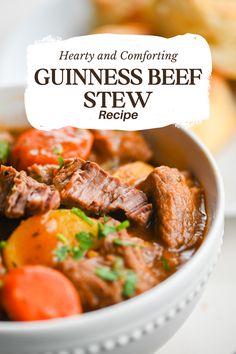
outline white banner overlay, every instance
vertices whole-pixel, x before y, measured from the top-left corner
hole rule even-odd
[[[64,41],[54,40],[45,40],[29,46],[27,56],[28,67],[27,88],[25,92],[25,101],[26,113],[30,124],[36,128],[47,130],[64,127],[68,125],[81,128],[131,130],[139,130],[162,127],[171,124],[190,125],[205,119],[209,118],[209,80],[212,68],[211,53],[208,45],[204,38],[198,35],[188,34],[167,39],[155,36],[99,34],[72,38]]]

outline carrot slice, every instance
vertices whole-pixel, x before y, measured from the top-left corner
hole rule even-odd
[[[69,316],[82,313],[82,309],[79,296],[73,284],[60,272],[50,268],[41,266],[24,266],[26,267],[16,268],[10,271],[4,278],[4,282],[2,290],[2,303],[3,307],[11,319],[18,321],[28,321],[43,320]]]
[[[87,129],[79,129],[71,127],[67,127],[50,131],[42,131],[34,129],[27,130],[18,137],[12,149],[12,163],[18,170],[25,169],[35,163],[44,165],[45,164],[58,164],[58,157],[61,156],[65,159],[79,157],[83,159],[86,159],[91,149],[93,141],[93,136]]]

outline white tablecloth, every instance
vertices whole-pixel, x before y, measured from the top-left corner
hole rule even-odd
[[[217,265],[210,279],[206,289],[200,301],[195,309],[183,326],[169,342],[155,354],[236,354],[236,219],[226,219],[224,242],[221,256]]]

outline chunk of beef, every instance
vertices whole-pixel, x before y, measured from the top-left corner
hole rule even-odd
[[[128,234],[126,230],[122,230],[121,232],[115,233],[109,235],[103,239],[103,244],[101,245],[100,252],[105,255],[110,254],[117,256],[122,257],[124,264],[126,268],[130,269],[136,273],[138,277],[138,281],[136,286],[136,290],[135,295],[139,294],[151,288],[160,282],[157,271],[153,266],[157,259],[160,259],[163,251],[162,247],[156,244],[150,243],[143,240],[137,237],[132,237]],[[117,245],[114,241],[118,239],[122,241],[123,245]]]
[[[59,193],[45,184],[39,183],[27,175],[24,171],[18,172],[12,167],[7,167],[1,164],[0,175],[0,214],[4,215],[9,218],[19,218],[25,216],[32,215],[45,212],[51,209],[57,208],[60,204],[60,200]]]
[[[59,165],[51,164],[42,165],[36,164],[34,164],[26,169],[30,177],[41,183],[44,183],[48,185],[52,185],[53,183],[53,179],[59,167],[57,166]]]
[[[95,273],[96,268],[99,267],[109,266],[111,262],[105,262],[103,258],[93,258],[89,259],[85,259],[78,262],[72,259],[69,259],[64,262],[58,265],[58,269],[64,273],[73,283],[76,287],[80,295],[81,300],[84,311],[89,311],[94,310],[118,303],[123,300],[122,291],[122,285],[121,281],[116,281],[112,282],[106,281],[97,276]]]
[[[60,193],[62,204],[71,207],[79,207],[91,214],[101,215],[109,213],[123,212],[127,218],[143,226],[147,226],[152,210],[152,205],[148,203],[145,193],[133,187],[123,184],[116,178],[111,176],[95,163],[78,159],[73,160],[75,161],[65,163],[64,167],[59,170],[53,180],[53,183],[55,187]]]
[[[112,233],[105,237],[100,241],[100,247],[99,249],[102,254],[112,254],[118,256],[123,256],[126,266],[131,269],[138,273],[142,273],[142,265],[147,264],[152,267],[153,262],[156,257],[159,258],[161,257],[163,251],[163,247],[156,243],[150,242],[143,239],[135,236],[131,236],[130,232],[126,229],[122,229],[122,230]],[[137,259],[137,258],[144,257],[144,262],[141,261],[136,263],[132,261],[132,255],[129,251],[126,255],[126,252],[128,249],[134,251],[137,257],[133,257]],[[110,217],[106,223],[106,224],[110,226],[118,226],[120,223],[116,220]],[[121,240],[124,244],[130,244],[135,247],[117,247],[119,246],[113,242],[117,239]],[[100,217],[99,221],[104,224],[104,219]]]
[[[174,168],[170,168],[165,166],[157,167],[153,172],[152,171],[145,181],[140,184],[140,188],[149,196],[155,207],[155,228],[156,232],[170,248],[190,247],[196,242],[200,235],[199,224],[201,220],[200,216],[201,212],[200,208],[201,200],[201,190],[198,186],[190,187],[189,185],[189,181],[181,172]]]
[[[97,154],[99,161],[95,162],[102,163],[101,159],[114,158],[112,159],[118,160],[122,163],[136,161],[147,161],[151,159],[152,154],[151,150],[146,142],[143,138],[140,133],[136,132],[111,131],[101,130],[93,130],[94,137],[94,141],[93,150]]]
[[[102,238],[97,257],[91,258],[85,258],[79,261],[75,261],[70,259],[58,264],[58,269],[62,271],[75,285],[79,292],[84,310],[87,311],[93,310],[121,302],[127,298],[123,291],[125,281],[122,277],[116,280],[112,281],[105,280],[96,275],[96,269],[101,267],[114,270],[115,265],[118,258],[123,260],[123,264],[121,269],[132,271],[137,275],[137,281],[134,292],[130,297],[137,295],[151,288],[160,282],[158,274],[153,266],[156,259],[160,259],[162,252],[162,247],[146,242],[139,238],[131,237],[126,230],[123,230],[109,235],[103,239]],[[123,242],[123,245],[118,245],[113,242],[118,239]],[[109,224],[116,225],[116,221],[112,220]]]

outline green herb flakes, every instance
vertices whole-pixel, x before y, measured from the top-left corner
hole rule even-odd
[[[104,224],[100,222],[98,222],[98,239],[101,239],[108,236],[110,234],[116,232],[116,228],[113,226],[108,224]]]
[[[64,244],[68,243],[67,242],[67,239],[63,234],[59,233],[58,235],[57,233],[57,239]]]
[[[58,234],[57,239],[64,245],[59,247],[55,250],[53,252],[57,258],[58,261],[61,262],[65,260],[70,256],[71,257],[75,260],[80,260],[86,253],[89,249],[93,247],[94,244],[93,235],[87,232],[83,231],[81,231],[75,235],[75,239],[78,243],[79,244],[73,246],[69,246],[67,245],[68,241],[66,237],[62,234]]]
[[[3,288],[4,284],[3,280],[1,278],[0,280],[0,289]]]
[[[113,239],[113,242],[115,245],[122,246],[137,247],[138,245],[137,243],[125,240],[123,240],[116,238],[117,239]]]
[[[101,239],[108,236],[109,234],[117,232],[130,226],[130,224],[128,220],[126,220],[115,226],[113,225],[109,225],[108,223],[104,223],[98,222],[98,238]]]
[[[61,156],[59,156],[58,159],[59,168],[61,169],[64,165],[64,158]]]
[[[138,280],[137,274],[130,270],[127,270],[126,274],[126,278],[125,283],[123,289],[123,295],[126,297],[130,297],[134,294],[136,285]]]
[[[118,231],[128,228],[130,226],[130,222],[127,220],[126,220],[122,222],[116,226],[116,231]]]
[[[71,210],[71,212],[80,218],[84,221],[89,225],[92,226],[94,223],[91,218],[88,217],[81,209],[73,207]]]
[[[70,252],[70,248],[67,246],[64,245],[60,247],[55,250],[54,251],[55,256],[56,256],[58,261],[61,262],[63,262],[68,256]]]
[[[171,270],[168,260],[164,257],[162,257],[161,260],[162,265],[165,271],[169,272]]]
[[[95,270],[95,274],[101,278],[101,279],[112,282],[113,281],[121,280],[123,283],[123,296],[126,297],[130,297],[134,295],[137,282],[138,282],[138,277],[136,273],[129,269],[124,268],[124,262],[123,258],[119,257],[116,257],[111,269],[104,267],[97,267]]]
[[[124,267],[124,261],[122,257],[116,257],[113,264],[113,268],[116,270],[121,269]]]
[[[104,223],[107,223],[109,221],[109,217],[106,215],[103,216]]]
[[[0,249],[2,249],[6,247],[7,243],[6,241],[0,241]]]
[[[92,234],[88,233],[88,232],[83,231],[75,235],[76,239],[79,243],[79,246],[81,250],[86,250],[90,249],[93,245],[94,243]]]
[[[81,248],[77,247],[73,247],[72,250],[72,257],[73,259],[78,261],[79,260],[86,254],[86,250],[82,250]]]
[[[107,281],[115,281],[119,279],[119,276],[116,271],[107,269],[108,268],[102,267],[97,267],[95,270],[95,274],[101,278]]]
[[[53,149],[53,153],[55,154],[59,154],[58,155],[62,153],[63,153],[63,148],[61,144],[59,144]]]
[[[0,141],[0,161],[3,165],[4,164],[8,161],[10,150],[10,146],[8,142],[4,141]]]

